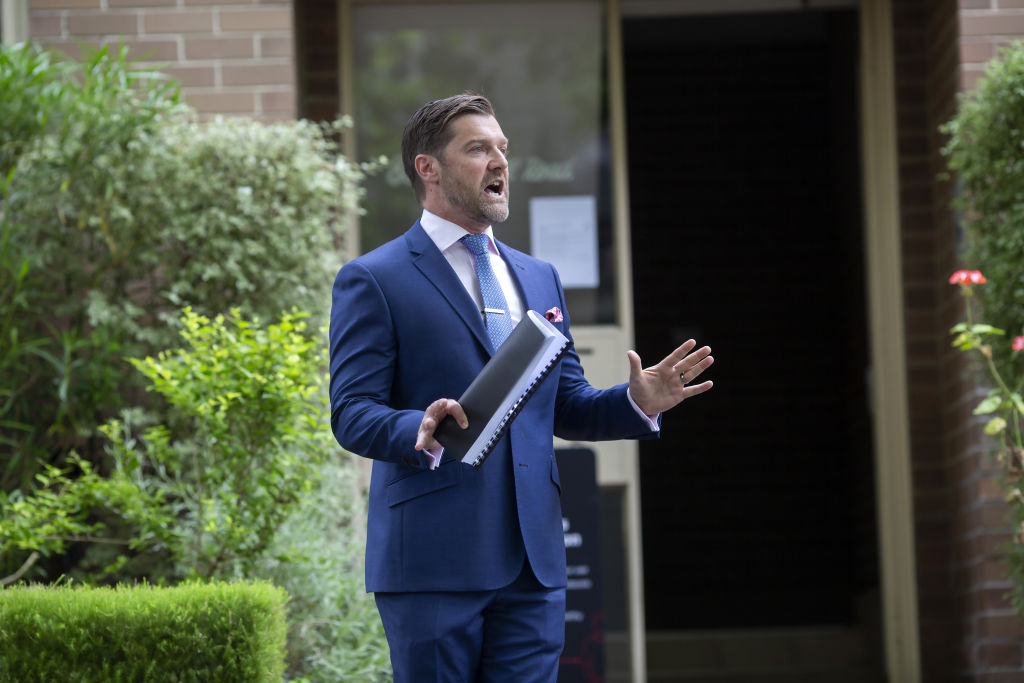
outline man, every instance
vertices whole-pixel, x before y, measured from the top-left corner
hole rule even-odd
[[[711,387],[711,382],[691,384],[713,361],[709,349],[689,340],[656,366],[643,370],[637,354],[629,350],[630,383],[599,392],[585,381],[578,356],[571,350],[538,389],[479,471],[446,455],[432,434],[441,420],[450,415],[463,427],[467,417],[454,397],[460,396],[525,310],[563,312],[567,307],[555,268],[493,240],[491,225],[508,217],[508,143],[486,98],[469,93],[425,104],[408,122],[402,140],[403,164],[424,213],[406,234],[343,266],[334,284],[330,331],[332,429],[341,446],[373,460],[367,533],[366,586],[375,596],[390,647],[396,681],[554,681],[563,644],[566,575],[558,474],[551,435],[577,440],[653,437],[659,432],[660,413]],[[568,314],[555,324],[568,336]]]

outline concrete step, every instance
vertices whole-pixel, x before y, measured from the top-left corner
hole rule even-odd
[[[883,667],[876,644],[862,632],[850,627],[822,626],[821,627],[665,632],[647,632],[647,664],[648,680],[652,682],[665,681],[723,683],[855,683],[884,683]]]

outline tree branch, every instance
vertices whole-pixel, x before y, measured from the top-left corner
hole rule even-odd
[[[33,551],[27,559],[16,572],[6,577],[0,578],[0,586],[5,586],[13,583],[17,581],[36,563],[40,556],[39,551]]]

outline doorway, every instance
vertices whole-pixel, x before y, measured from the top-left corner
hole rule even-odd
[[[739,649],[751,652],[751,642],[769,643],[772,657],[785,650],[807,670],[823,643],[850,653],[846,658],[828,655],[830,674],[856,670],[861,680],[881,680],[872,435],[866,372],[868,360],[857,109],[858,18],[855,9],[623,19],[636,343],[644,357],[659,358],[690,336],[713,348],[717,363],[708,373],[716,389],[666,415],[662,438],[639,445],[649,670],[654,681],[659,670],[707,667],[710,642],[727,651],[739,633],[754,634]],[[687,664],[688,643],[697,659]]]

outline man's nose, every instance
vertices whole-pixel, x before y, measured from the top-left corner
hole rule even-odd
[[[496,170],[505,168],[508,164],[506,157],[500,150],[496,149],[490,154],[489,167]]]

